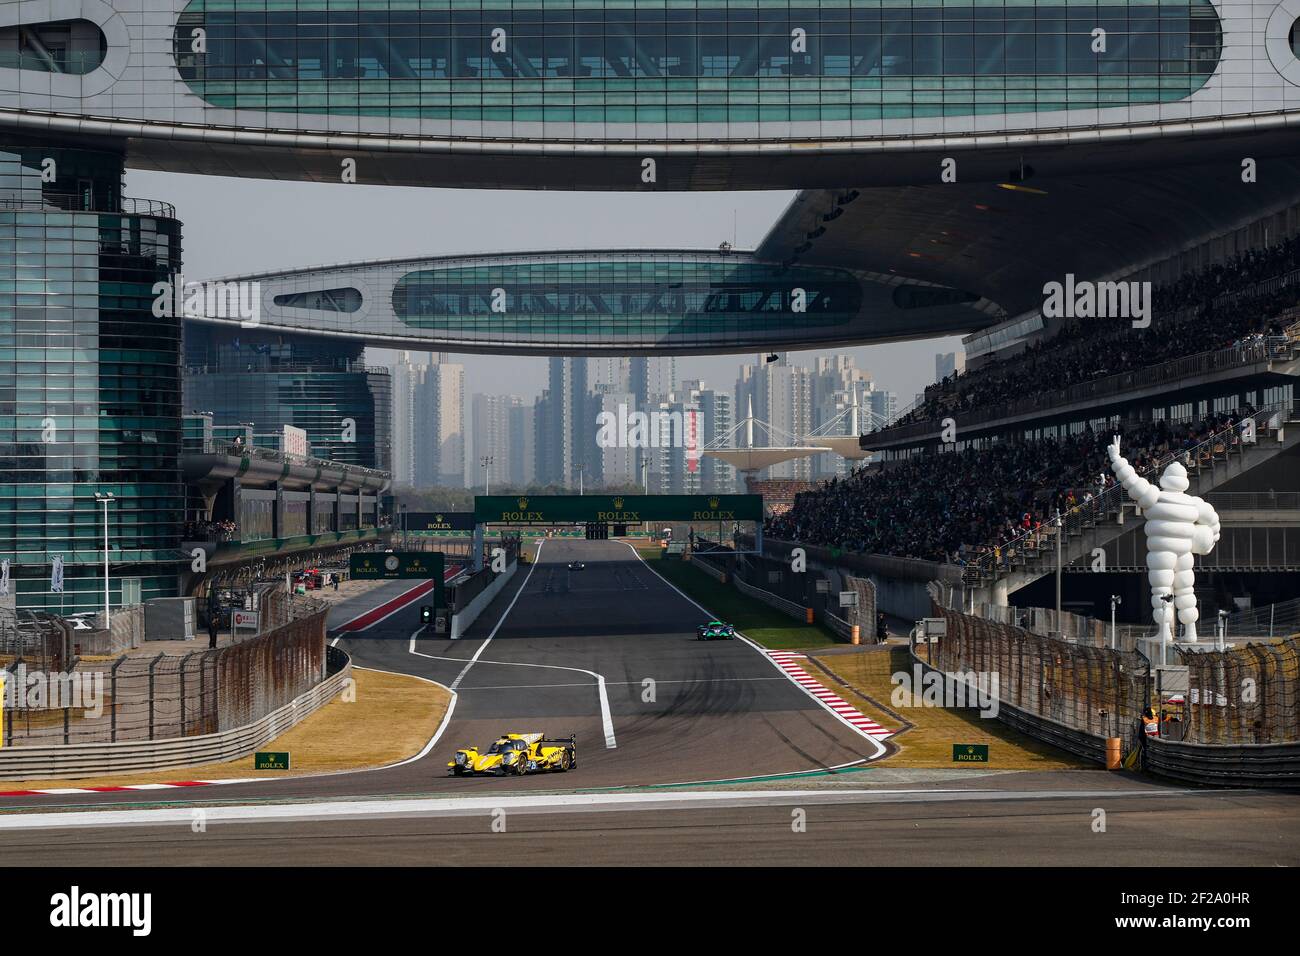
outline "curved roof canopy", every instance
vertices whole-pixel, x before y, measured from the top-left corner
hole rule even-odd
[[[792,446],[794,447],[766,447],[705,450],[703,454],[723,461],[742,472],[761,470],[784,462],[808,457],[832,450],[828,447]]]

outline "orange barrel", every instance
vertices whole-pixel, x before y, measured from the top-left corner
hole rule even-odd
[[[1122,743],[1121,738],[1106,738],[1106,769],[1111,770],[1117,770],[1121,769],[1122,763]]]
[[[814,612],[813,608],[809,607],[805,609],[806,611],[806,623],[810,624],[814,624]]]
[[[851,643],[854,645],[860,645],[860,627],[857,625],[853,625],[851,629]]]

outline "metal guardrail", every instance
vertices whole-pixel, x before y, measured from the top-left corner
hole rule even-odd
[[[1255,512],[1264,511],[1291,511],[1300,510],[1300,492],[1270,492],[1210,492],[1204,497],[1218,512],[1247,511]]]
[[[0,197],[0,209],[15,210],[82,212],[99,214],[140,216],[155,218],[176,219],[176,210],[174,204],[162,200],[142,199],[130,197],[118,197],[117,208],[87,207],[85,197],[79,193],[32,192],[28,197],[23,195]]]
[[[108,773],[149,771],[227,761],[247,756],[301,722],[337,696],[352,678],[351,661],[341,649],[329,648],[329,676],[305,692],[246,725],[203,735],[162,740],[137,740],[14,747],[0,750],[0,779],[12,780],[88,776]]]
[[[51,687],[56,679],[69,695],[55,705],[49,700],[18,700],[6,711],[4,748],[145,740],[200,736],[252,723],[319,683],[325,674],[325,621],[327,606],[311,599],[280,593],[274,600],[262,600],[262,634],[220,649],[145,657],[126,655],[105,663],[78,662],[66,657],[46,658],[44,665],[28,656],[5,667],[19,684],[32,676]]]
[[[804,606],[795,603],[744,581],[740,574],[735,574],[732,578],[735,587],[743,593],[793,617],[800,622],[806,621],[807,612]]]
[[[847,640],[851,640],[853,632],[853,625],[843,618],[828,610],[822,611],[822,621],[833,632]]]
[[[1163,776],[1205,784],[1245,787],[1300,788],[1300,743],[1249,745],[1208,745],[1150,737],[1144,743],[1144,763],[1146,768]]]
[[[708,558],[707,554],[696,552],[692,552],[690,558],[692,565],[719,582],[725,584],[727,580],[727,575],[726,571],[715,566]]]
[[[183,453],[225,454],[238,457],[245,456],[279,464],[288,463],[309,467],[315,467],[333,470],[345,470],[350,473],[372,476],[382,479],[387,479],[391,477],[388,472],[360,465],[292,454],[264,447],[221,439],[204,439],[201,443],[191,439],[189,448],[183,447]],[[194,444],[201,444],[201,449],[194,448]]]
[[[1259,608],[1234,612],[1229,615],[1225,622],[1229,637],[1240,636],[1251,636],[1272,638],[1290,636],[1300,633],[1300,597]]]

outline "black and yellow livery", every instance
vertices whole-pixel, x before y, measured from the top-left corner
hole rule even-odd
[[[542,733],[507,733],[498,738],[485,753],[472,746],[458,750],[448,765],[449,772],[456,776],[479,775],[522,775],[547,771],[565,772],[576,768],[576,734],[568,738],[549,739]]]

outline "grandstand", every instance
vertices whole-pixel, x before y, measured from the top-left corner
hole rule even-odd
[[[1133,505],[1110,473],[1105,449],[1114,434],[1122,434],[1125,453],[1142,474],[1154,474],[1176,457],[1190,469],[1193,494],[1205,496],[1219,509],[1224,531],[1215,551],[1199,561],[1197,583],[1203,618],[1300,594],[1300,454],[1295,427],[1294,382],[1300,366],[1300,242],[1294,237],[1192,271],[1154,290],[1151,324],[1142,329],[1126,318],[1059,321],[971,364],[971,368],[935,384],[883,429],[861,439],[880,454],[877,464],[798,495],[793,506],[768,518],[768,538],[891,558],[923,559],[933,565],[933,577],[951,580],[954,567],[972,600],[1027,606],[1052,604],[1059,532],[1064,607],[1108,617],[1110,594],[1122,595],[1122,616],[1141,624],[1149,607],[1142,536]]]

